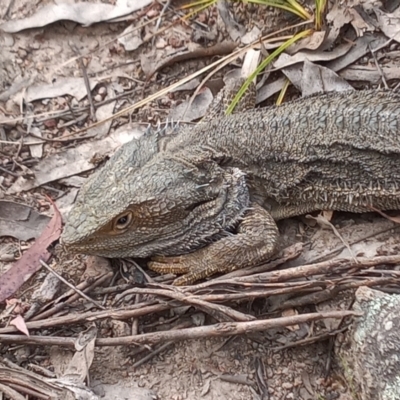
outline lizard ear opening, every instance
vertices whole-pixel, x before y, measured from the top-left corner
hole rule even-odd
[[[115,230],[120,230],[118,231],[124,230],[129,227],[133,219],[133,215],[131,211],[128,211],[116,217],[114,220],[113,226]]]

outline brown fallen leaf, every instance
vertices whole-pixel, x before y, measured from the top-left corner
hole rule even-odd
[[[47,261],[51,255],[47,249],[49,245],[59,238],[61,231],[61,225],[62,221],[61,216],[57,208],[54,205],[54,216],[46,227],[41,235],[36,241],[10,269],[0,276],[0,302],[4,301],[13,294],[36,272],[42,267],[39,260]]]

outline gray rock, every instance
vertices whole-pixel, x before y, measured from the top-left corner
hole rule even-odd
[[[344,336],[344,342],[340,344],[337,354],[338,360],[344,371],[351,391],[358,394],[360,400],[400,400],[400,296],[387,294],[367,287],[360,287],[356,293],[356,300],[352,309],[365,313],[362,317],[356,318],[351,328]]]

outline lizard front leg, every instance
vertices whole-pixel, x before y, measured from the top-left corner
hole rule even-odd
[[[271,215],[265,209],[253,202],[245,214],[237,229],[237,233],[230,235],[192,253],[174,257],[165,257],[163,256],[153,257],[149,265],[150,269],[159,273],[175,273],[184,275],[174,280],[173,284],[179,286],[191,284],[200,279],[208,277],[217,273],[225,273],[239,269],[255,265],[271,257],[276,251],[279,234],[277,226]]]

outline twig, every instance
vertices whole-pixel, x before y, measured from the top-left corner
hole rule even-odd
[[[327,318],[339,319],[352,316],[362,316],[362,313],[350,311],[330,311],[326,312],[311,313],[273,319],[241,322],[227,322],[206,326],[183,329],[148,333],[139,335],[114,338],[102,338],[96,339],[95,346],[129,346],[134,345],[138,346],[147,344],[152,345],[169,341],[177,341],[199,339],[207,337],[220,337],[247,334],[260,331],[264,331],[268,329],[277,328],[306,323]],[[51,336],[46,337],[40,336],[10,335],[0,334],[0,343],[19,343],[41,345],[45,346],[56,345],[66,347],[70,347],[74,346],[75,338],[63,338]]]
[[[47,270],[55,275],[60,280],[70,288],[84,298],[95,305],[97,307],[103,310],[106,308],[94,300],[78,289],[66,280],[49,266],[49,265],[42,260],[40,260],[40,262]]]
[[[137,288],[133,288],[127,291],[122,295],[137,294],[150,294],[168,297],[172,299],[180,301],[185,304],[193,305],[209,314],[219,321],[235,320],[242,321],[250,321],[256,319],[254,316],[247,315],[226,306],[214,304],[203,300],[197,296],[189,296],[184,293],[178,292],[178,290],[171,286],[166,289]],[[176,290],[170,290],[173,288]]]
[[[87,93],[88,99],[90,105],[90,109],[91,119],[93,122],[97,122],[96,116],[96,112],[92,96],[89,79],[88,77],[87,70],[83,62],[83,61],[82,57],[79,57],[78,60],[80,67],[82,71],[84,81]]]
[[[78,291],[72,290],[68,293],[64,294],[54,301],[55,306],[45,311],[40,310],[42,311],[29,320],[36,321],[48,318],[53,315],[60,311],[77,300],[80,296],[80,292],[85,293],[92,292],[94,288],[100,286],[111,278],[112,271],[101,276],[89,285],[89,282],[91,282],[92,278],[79,284],[77,287]],[[107,309],[104,306],[103,309]]]
[[[257,267],[243,269],[231,272],[220,277],[215,278],[203,283],[186,287],[181,290],[186,291],[194,292],[200,289],[205,289],[217,285],[235,284],[242,283],[240,277],[244,277],[244,282],[248,283],[247,279],[246,279],[249,275],[258,274],[262,272],[269,271],[274,269],[278,266],[290,260],[297,258],[301,253],[303,249],[302,243],[297,243],[283,250],[278,256],[279,258]]]
[[[383,84],[384,84],[385,89],[389,89],[389,87],[386,81],[386,79],[382,70],[381,66],[380,66],[378,61],[375,55],[375,50],[372,49],[369,43],[368,46],[368,47],[372,56],[374,60],[374,62],[381,76]]]
[[[164,344],[163,344],[156,349],[155,349],[152,351],[150,353],[139,360],[132,365],[132,368],[137,368],[139,367],[151,359],[158,354],[162,353],[165,350],[173,345],[173,343],[174,342],[170,341]]]
[[[329,332],[324,333],[311,337],[310,337],[293,342],[280,346],[269,348],[273,351],[277,352],[285,349],[308,345],[316,342],[325,340],[329,338],[345,331],[349,328],[348,327],[348,326]]]
[[[289,308],[300,307],[311,304],[318,304],[324,301],[326,301],[334,297],[339,293],[346,290],[353,289],[363,286],[373,287],[374,286],[379,286],[389,284],[399,284],[400,281],[393,278],[375,278],[371,279],[357,281],[353,281],[342,285],[338,284],[332,287],[335,282],[326,282],[326,286],[331,286],[331,287],[321,291],[301,296],[291,299],[279,304],[278,306],[269,308],[271,312],[274,312]],[[293,294],[297,294],[297,290],[296,292]],[[323,283],[320,284],[323,286]]]
[[[27,329],[31,330],[65,325],[72,324],[76,324],[101,320],[107,318],[122,319],[120,320],[138,317],[145,315],[168,310],[171,306],[164,304],[154,304],[154,302],[144,302],[126,307],[122,307],[119,309],[104,310],[93,312],[89,312],[78,314],[71,314],[60,317],[55,317],[37,321],[28,321],[26,324]],[[10,326],[0,328],[0,333],[10,333],[18,331],[15,327]]]
[[[391,225],[393,226],[387,227],[377,232],[374,232],[364,236],[354,241],[350,242],[349,243],[350,246],[364,241],[372,237],[376,237],[387,232],[391,230],[399,229],[400,225],[396,224]],[[339,254],[345,247],[346,246],[341,246],[334,249],[332,250],[327,253],[315,258],[311,260],[310,259],[310,263],[314,263],[321,262],[332,256]]]
[[[383,264],[395,264],[400,263],[400,255],[392,255],[390,256],[379,256],[372,258],[360,257],[357,259],[357,263],[353,260],[348,258],[344,258],[325,261],[324,262],[300,266],[290,268],[283,270],[269,272],[250,277],[238,278],[232,281],[253,282],[275,282],[291,280],[297,278],[302,278],[314,275],[324,275],[333,272],[338,272],[343,268],[348,269],[353,268],[358,269]]]
[[[4,395],[9,397],[10,399],[17,400],[25,400],[25,397],[15,390],[9,386],[1,384],[0,382],[0,393],[4,394]]]
[[[219,277],[215,278],[215,280],[220,281],[224,280],[238,277],[251,275],[272,270],[288,261],[292,260],[298,257],[302,253],[303,249],[303,243],[296,243],[281,251],[276,257],[277,258],[265,264],[258,266],[250,268],[245,268],[231,272]]]
[[[315,217],[311,215],[306,215],[305,218],[311,219],[317,222],[322,228],[325,227],[329,227],[347,249],[349,253],[355,262],[357,262],[357,258],[354,254],[350,246],[342,236],[340,233],[332,223],[326,218],[321,214],[320,214],[316,217]]]
[[[0,166],[0,171],[4,171],[3,172],[8,174],[14,177],[18,178],[19,176],[20,175],[7,169]]]

